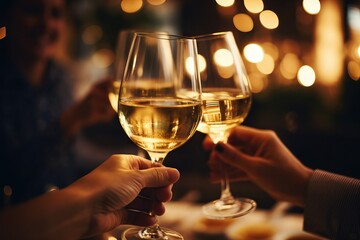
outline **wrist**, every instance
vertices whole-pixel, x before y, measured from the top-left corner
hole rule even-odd
[[[295,204],[300,206],[303,207],[305,206],[305,202],[306,194],[311,177],[314,172],[314,170],[304,166],[304,170],[302,171],[301,178],[302,185],[299,187],[299,193],[295,201]]]
[[[62,190],[65,196],[67,196],[73,203],[72,207],[76,208],[76,214],[72,214],[77,216],[76,223],[78,229],[81,237],[85,235],[89,230],[91,224],[92,218],[94,212],[94,208],[96,201],[96,195],[94,190],[93,192],[91,187],[82,186],[84,185],[76,182]]]

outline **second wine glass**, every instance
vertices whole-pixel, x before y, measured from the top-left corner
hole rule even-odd
[[[232,32],[228,31],[204,35],[195,37],[197,43],[198,55],[198,61],[202,87],[202,97],[204,110],[202,120],[199,125],[198,130],[209,135],[216,144],[218,141],[227,142],[231,129],[244,121],[251,107],[252,98],[249,81],[235,40]],[[234,198],[230,190],[229,181],[225,170],[221,185],[221,198],[203,206],[203,212],[207,217],[215,219],[221,219],[232,218],[242,216],[253,211],[256,207],[256,203],[252,199],[244,198]]]
[[[121,125],[131,140],[141,148],[147,151],[153,164],[162,163],[168,152],[182,145],[194,134],[202,116],[201,95],[201,90],[196,58],[197,54],[195,40],[182,37],[165,34],[135,33],[124,74],[120,85],[118,112]],[[145,228],[136,227],[130,228],[123,233],[122,239],[162,239],[166,240],[177,239],[183,239],[181,234],[169,229],[161,228],[158,224]]]

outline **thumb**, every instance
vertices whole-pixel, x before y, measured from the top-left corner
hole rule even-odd
[[[254,161],[254,157],[251,156],[244,153],[243,153],[233,146],[229,144],[226,144],[222,142],[218,142],[215,146],[215,150],[218,157],[224,162],[230,165],[240,169],[244,171],[250,170],[252,166]]]
[[[144,187],[160,187],[175,183],[180,177],[180,174],[178,170],[174,168],[164,167],[154,167],[144,170],[142,170],[142,178]]]

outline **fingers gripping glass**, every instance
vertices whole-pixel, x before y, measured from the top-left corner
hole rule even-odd
[[[118,110],[120,122],[126,133],[134,143],[148,152],[153,164],[162,163],[167,154],[172,150],[182,145],[194,134],[202,116],[200,79],[198,75],[196,58],[197,54],[195,40],[166,34],[135,33],[120,88]],[[165,229],[157,225],[146,228],[137,227],[126,230],[122,235],[122,239],[183,239],[180,234],[169,229]]]

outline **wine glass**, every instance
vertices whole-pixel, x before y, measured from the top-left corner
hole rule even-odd
[[[141,148],[147,151],[153,164],[162,163],[167,154],[172,150],[182,145],[195,133],[202,116],[201,93],[199,74],[197,70],[197,54],[195,40],[188,38],[165,34],[143,33],[136,32],[134,37],[120,88],[118,110],[120,123],[131,140]],[[157,224],[146,228],[135,227],[125,230],[122,235],[122,239],[183,239],[182,235],[169,229],[163,228]]]
[[[244,121],[251,107],[252,97],[248,77],[232,32],[228,31],[226,32],[214,33],[195,37],[197,43],[198,55],[198,63],[202,87],[203,116],[197,130],[209,135],[216,144],[218,141],[227,142],[231,129]],[[222,219],[239,217],[251,212],[256,208],[256,202],[247,198],[234,198],[230,190],[229,181],[225,170],[221,184],[221,195],[219,199],[204,205],[202,209],[204,214],[209,218],[216,219]]]
[[[129,29],[125,30],[119,31],[116,47],[114,71],[114,80],[112,85],[109,90],[108,95],[112,107],[117,113],[118,109],[118,96],[120,87],[121,79],[123,76],[127,58],[131,45],[134,35],[136,31],[132,29]]]
[[[140,32],[144,33],[147,31],[132,29],[127,29],[125,30],[121,30],[118,35],[116,47],[115,59],[114,70],[114,80],[112,85],[110,88],[108,95],[109,100],[112,107],[117,113],[118,110],[118,98],[121,81],[122,76],[123,78],[126,62],[129,52],[134,35],[136,32]],[[155,33],[164,34],[168,34],[165,32],[159,31]]]

